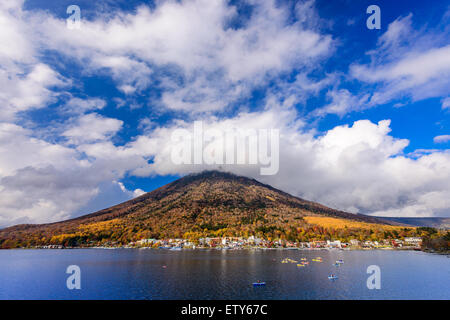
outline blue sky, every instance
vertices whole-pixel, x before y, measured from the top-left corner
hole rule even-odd
[[[150,191],[188,173],[220,168],[216,165],[177,165],[170,162],[171,133],[181,128],[190,130],[196,120],[211,128],[252,128],[280,130],[280,169],[274,176],[261,176],[255,166],[229,165],[226,170],[253,177],[295,195],[350,212],[394,216],[450,216],[450,23],[450,8],[447,1],[435,1],[432,6],[424,1],[206,1],[82,1],[8,0],[0,5],[0,45],[0,101],[3,110],[0,120],[0,227],[17,223],[56,221],[101,209]],[[381,9],[381,29],[368,30],[366,9],[373,3]],[[81,9],[81,29],[68,29],[66,8],[74,3]]]

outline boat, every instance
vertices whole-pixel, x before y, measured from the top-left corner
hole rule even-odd
[[[180,247],[172,247],[172,248],[168,250],[172,251],[180,251],[183,249]]]
[[[281,262],[284,263],[297,263],[298,261],[288,258],[283,259]]]
[[[304,267],[307,265],[303,264],[297,264],[297,267]]]
[[[332,266],[338,267],[341,265],[339,263],[335,263],[331,265],[334,265]]]
[[[312,261],[319,262],[323,262],[323,260],[321,259],[312,259]]]
[[[334,275],[329,275],[328,278],[330,280],[334,280],[338,279],[338,276]]]
[[[254,287],[261,286],[265,286],[266,284],[266,282],[254,282],[253,285]]]
[[[339,264],[344,264],[344,260],[340,259],[341,260],[337,260],[336,263]]]

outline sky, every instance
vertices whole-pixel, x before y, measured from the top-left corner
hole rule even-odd
[[[219,169],[251,177],[297,196],[349,212],[380,216],[421,217],[450,217],[450,7],[447,1],[433,1],[432,7],[427,1],[313,1],[227,1],[221,0],[159,1],[1,0],[0,9],[0,227],[23,223],[46,223],[80,216],[139,196],[187,174],[210,169]],[[262,175],[257,164],[178,164],[173,162],[174,131],[192,132],[200,120],[205,129],[224,131],[234,129],[279,130],[279,168],[276,174]],[[380,8],[380,29],[368,29],[366,21],[372,15],[365,10],[374,3]],[[69,5],[78,5],[81,17],[79,28],[74,28],[67,10]]]

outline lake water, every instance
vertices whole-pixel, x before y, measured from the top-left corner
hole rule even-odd
[[[75,249],[71,250],[0,250],[0,299],[446,299],[450,299],[450,260],[448,256],[411,251],[351,251],[243,250],[186,250],[180,251],[125,249],[108,250],[100,249]],[[81,270],[81,290],[69,290],[66,286],[66,268],[70,265],[78,265]],[[370,275],[366,273],[368,265],[378,265],[381,270],[381,289],[368,290],[366,283]],[[295,263],[282,264],[281,259],[288,258],[299,260],[305,256],[311,264],[306,267],[297,267]],[[265,281],[266,287],[253,287],[252,283],[258,280]],[[339,258],[346,262],[340,267],[331,266]],[[327,277],[331,272],[339,276],[338,280],[330,281]],[[324,262],[312,262],[311,258],[322,257]]]

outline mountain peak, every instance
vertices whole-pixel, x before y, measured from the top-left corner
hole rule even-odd
[[[240,176],[233,173],[227,171],[211,170],[205,170],[203,171],[189,174],[173,182],[175,184],[185,184],[194,183],[200,181],[208,182],[227,181],[234,181],[238,183],[247,184],[254,184],[265,185],[252,178],[244,176]],[[270,186],[264,185],[270,188]]]

